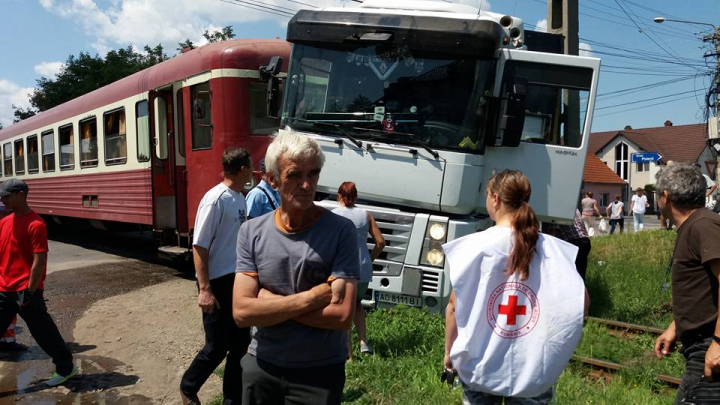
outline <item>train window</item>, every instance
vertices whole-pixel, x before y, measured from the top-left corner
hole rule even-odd
[[[10,142],[3,144],[4,173],[7,178],[13,175],[12,154],[12,146]]]
[[[60,170],[73,170],[75,161],[74,156],[74,143],[73,128],[72,124],[59,128],[59,138],[60,160]]]
[[[28,173],[39,173],[39,157],[38,138],[36,134],[27,138],[27,165]]]
[[[202,149],[207,149],[212,147],[212,130],[211,107],[211,95],[209,82],[205,82],[191,87],[192,113],[192,146],[193,150]]]
[[[154,98],[155,141],[156,158],[163,160],[168,158],[168,124],[167,120],[168,114],[168,105],[165,99],[161,97]]]
[[[178,121],[177,126],[176,132],[177,136],[177,141],[179,154],[184,157],[185,155],[185,139],[184,130],[185,126],[184,117],[184,105],[183,88],[177,91],[176,98],[176,108]]]
[[[116,111],[107,113],[104,116],[105,152],[105,161],[107,165],[122,164],[126,163],[127,159],[126,126],[126,118],[124,108]]]
[[[97,167],[98,163],[97,127],[97,122],[96,118],[91,118],[80,123],[80,158],[81,168]]]
[[[55,171],[55,161],[54,138],[54,133],[52,130],[46,132],[41,135],[42,157],[42,168],[43,172],[51,172]]]
[[[250,118],[249,116],[251,134],[271,134],[278,130],[280,126],[280,118],[272,118],[267,116],[267,105],[266,101],[267,95],[267,87],[265,84],[258,82],[249,82],[249,108]]]
[[[141,101],[136,104],[136,124],[137,130],[138,160],[140,162],[146,162],[150,160],[150,138],[149,115],[148,101]]]
[[[25,160],[24,143],[23,139],[14,141],[15,163],[15,171],[16,175],[21,175],[25,173]]]

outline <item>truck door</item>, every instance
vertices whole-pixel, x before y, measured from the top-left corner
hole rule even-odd
[[[172,90],[150,91],[150,110],[151,136],[153,148],[151,152],[154,213],[154,230],[159,231],[172,231],[176,229],[177,225],[176,194],[175,185],[176,185],[174,133],[173,106]]]
[[[495,146],[487,146],[483,184],[487,184],[488,179],[493,173],[508,169],[520,170],[529,178],[532,188],[531,204],[538,215],[544,220],[569,220],[573,218],[580,191],[588,144],[600,65],[600,59],[514,50],[503,50],[495,89],[496,95],[501,101],[499,111],[501,118],[507,112],[509,83],[526,83],[526,93],[523,98],[524,123],[519,146],[503,146],[503,127],[512,125],[500,118],[495,136]],[[579,100],[579,111],[574,111],[572,100]]]

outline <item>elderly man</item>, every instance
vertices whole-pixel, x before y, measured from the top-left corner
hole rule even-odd
[[[672,265],[673,321],[665,332],[656,341],[655,352],[659,359],[675,350],[678,339],[682,344],[681,352],[686,357],[686,370],[676,396],[675,404],[683,403],[686,396],[691,397],[696,385],[704,374],[707,380],[713,379],[716,393],[720,386],[720,334],[720,325],[718,321],[718,297],[720,270],[720,216],[704,208],[706,183],[700,172],[689,164],[676,164],[661,171],[657,177],[658,205],[663,214],[678,226],[678,232]]]
[[[340,404],[345,378],[345,363],[348,354],[347,333],[353,319],[356,285],[360,270],[355,227],[351,221],[314,204],[314,195],[325,156],[314,140],[287,130],[280,132],[269,147],[265,158],[270,182],[280,193],[281,205],[273,214],[261,216],[242,225],[237,240],[237,265],[233,299],[233,315],[239,327],[255,326],[248,353],[242,360],[243,404],[305,403],[310,404]]]

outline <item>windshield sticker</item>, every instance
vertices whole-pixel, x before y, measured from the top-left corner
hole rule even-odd
[[[408,48],[401,48],[399,49],[394,49],[384,52],[372,57],[348,52],[345,60],[349,63],[354,63],[358,66],[363,65],[369,67],[375,74],[379,80],[386,80],[393,72],[397,68],[401,61],[404,61],[405,66],[408,67],[415,65],[416,71],[419,73],[423,71],[424,65],[423,61],[416,61]]]
[[[381,122],[384,120],[385,116],[385,107],[383,106],[376,106],[374,109],[374,121],[378,121]]]

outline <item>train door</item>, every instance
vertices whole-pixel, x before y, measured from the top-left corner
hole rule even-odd
[[[173,101],[172,86],[167,89],[150,92],[150,106],[151,136],[153,140],[152,163],[152,175],[154,211],[154,230],[160,233],[162,244],[176,245],[175,232],[177,228],[177,207],[176,188],[177,184],[175,162],[176,157],[174,136]]]

